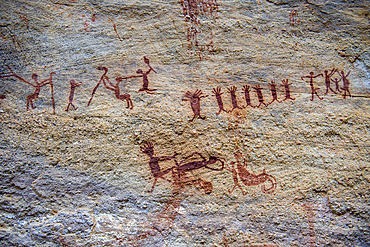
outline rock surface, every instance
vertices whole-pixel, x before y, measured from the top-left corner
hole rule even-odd
[[[89,1],[85,0],[29,1],[3,1],[0,5],[0,52],[2,59],[0,70],[0,162],[1,166],[0,231],[0,246],[368,246],[370,242],[369,216],[370,104],[369,2],[364,0],[342,1],[241,0],[237,1],[196,0],[168,1]],[[313,88],[321,88],[313,95],[307,76],[331,72],[335,67],[338,71],[330,78],[338,80],[349,72],[347,85],[341,80],[337,89],[333,80],[326,95],[325,76],[313,78]],[[35,91],[35,72],[44,84],[32,102],[36,108],[27,110],[27,102]],[[83,83],[74,90],[73,105],[66,111],[71,90],[70,80]],[[148,74],[148,87],[139,71],[148,72],[151,67],[156,71]],[[250,102],[243,91],[244,85],[250,85]],[[270,85],[271,81],[276,81],[276,101]],[[288,78],[290,98],[283,83]],[[128,94],[134,109],[127,109]],[[225,110],[218,114],[220,104],[221,99]],[[118,97],[113,90],[117,84],[120,90]],[[258,94],[257,86],[262,87],[262,98]],[[102,66],[109,69],[104,78]],[[149,157],[165,156],[159,161]],[[256,178],[250,174],[263,174]]]

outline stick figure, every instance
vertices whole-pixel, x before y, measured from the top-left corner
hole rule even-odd
[[[254,108],[254,107],[256,107],[251,104],[250,93],[250,87],[249,85],[245,85],[244,87],[243,85],[243,89],[246,103],[247,103],[247,106],[250,106]]]
[[[344,71],[339,72],[341,73],[338,72],[338,73],[340,76],[343,82],[343,87],[340,89],[344,90],[343,98],[345,99],[347,95],[348,92],[348,96],[352,97],[351,96],[349,89],[349,85],[350,83],[348,79],[346,78],[349,76],[350,72],[350,70],[347,74],[347,75],[344,75]]]
[[[223,101],[221,95],[224,93],[221,93],[221,89],[220,87],[214,88],[213,88],[213,91],[211,91],[215,94],[213,95],[211,95],[216,97],[219,109],[219,112],[215,114],[218,115],[222,112],[222,111],[227,112],[224,108]]]
[[[162,172],[158,162],[169,160],[175,160],[176,155],[175,153],[173,156],[157,156],[159,157],[154,156],[154,147],[152,143],[151,142],[147,142],[142,146],[140,148],[141,152],[142,152],[150,157],[149,166],[151,170],[151,172],[154,178],[155,179],[150,192],[148,193],[152,193],[154,189],[154,187],[158,179],[160,178],[172,183],[172,181],[165,178],[163,176],[173,170],[173,167],[163,171]]]
[[[336,88],[336,92],[339,93],[341,93],[342,92],[339,87],[339,83],[341,80],[342,79],[334,78],[334,81],[332,78],[331,81],[335,83]]]
[[[269,83],[270,87],[271,95],[272,93],[273,100],[269,103],[267,104],[271,104],[275,101],[278,101],[276,102],[280,103],[282,102],[277,99],[277,94],[276,85],[275,81],[271,81],[271,83]]]
[[[321,88],[315,88],[313,84],[313,79],[318,77],[320,76],[324,76],[321,74],[317,74],[319,75],[314,76],[314,72],[310,72],[309,74],[311,75],[303,76],[302,75],[301,80],[305,80],[302,78],[309,78],[310,80],[311,94],[312,94],[311,101],[313,101],[314,97],[315,94],[320,100],[324,99],[322,98],[318,95],[317,90]]]
[[[256,91],[259,102],[259,105],[255,107],[257,107],[257,108],[261,106],[261,104],[263,104],[267,107],[268,106],[264,101],[264,99],[262,93],[262,89],[264,89],[259,86],[261,85],[255,85],[257,86],[253,87]]]
[[[119,84],[122,80],[127,79],[132,77],[127,77],[123,78],[121,77],[117,77],[116,80],[116,85],[112,84],[107,77],[106,80],[108,82],[109,86],[107,85],[105,85],[107,89],[114,91],[116,98],[120,100],[126,100],[127,106],[126,108],[133,109],[133,104],[129,94],[125,94],[121,95],[120,92]],[[104,81],[105,83],[105,80]]]
[[[150,66],[149,61],[149,59],[144,56],[144,62],[148,65],[149,69],[148,71],[144,72],[140,69],[138,69],[136,73],[142,75],[132,76],[127,78],[132,78],[143,77],[143,85],[141,89],[139,89],[139,92],[144,91],[150,94],[153,94],[150,92],[158,90],[156,89],[149,89],[148,87],[149,85],[148,74],[152,71],[156,73],[158,73]]]
[[[69,103],[66,110],[64,110],[68,112],[70,106],[72,106],[75,110],[79,109],[73,105],[73,101],[74,97],[75,88],[80,86],[84,83],[80,82],[76,82],[76,81],[72,79],[71,81],[70,79],[70,84],[71,86],[69,98]]]
[[[285,88],[285,99],[283,101],[287,100],[288,99],[295,100],[295,98],[292,98],[290,94],[290,90],[289,86],[293,84],[292,83],[288,83],[288,79],[286,79],[284,80],[283,78],[282,83],[282,84]]]
[[[327,69],[326,71],[325,69],[324,74],[325,78],[326,90],[325,95],[327,95],[329,90],[329,89],[334,93],[336,94],[338,92],[336,92],[332,89],[330,85],[331,81],[330,77],[334,75],[334,73],[338,70],[334,68],[333,68],[331,72],[329,74]]]
[[[185,97],[189,98],[187,99],[182,99],[182,101],[190,101],[190,103],[192,110],[194,114],[193,118],[190,120],[188,121],[192,122],[195,118],[197,116],[202,119],[205,119],[205,115],[204,117],[201,117],[200,112],[200,99],[208,97],[210,95],[202,95],[202,91],[198,89],[193,94],[189,91],[186,92]]]
[[[239,107],[237,101],[236,94],[236,90],[237,90],[236,86],[231,86],[233,87],[227,88],[229,93],[230,93],[230,95],[233,107],[229,112],[231,112],[235,109],[243,109]]]
[[[35,82],[35,85],[27,81],[13,72],[10,67],[8,67],[10,74],[1,75],[0,78],[11,77],[15,77],[20,80],[30,85],[35,88],[35,89],[34,93],[28,96],[27,97],[27,111],[29,111],[29,105],[33,109],[37,108],[33,105],[33,100],[37,99],[41,90],[41,86],[42,87],[49,84],[51,87],[51,93],[53,108],[53,114],[55,114],[55,103],[53,93],[53,86],[52,77],[55,73],[56,72],[51,72],[49,78],[44,80],[40,82],[38,80],[38,75],[34,73],[33,75],[32,73],[32,78]]]

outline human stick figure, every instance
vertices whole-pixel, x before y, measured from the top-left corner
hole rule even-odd
[[[282,102],[277,99],[277,94],[276,85],[275,81],[271,81],[269,84],[271,93],[273,98],[273,100],[267,104],[271,104],[275,101],[278,101],[276,102],[280,103]]]
[[[349,76],[350,72],[350,70],[347,74],[347,75],[344,75],[344,71],[339,72],[341,73],[338,72],[338,73],[341,78],[343,82],[343,87],[340,89],[344,90],[343,98],[345,99],[347,95],[348,92],[348,96],[352,97],[351,96],[349,89],[349,85],[350,83],[348,79],[346,78]]]
[[[288,99],[295,100],[295,98],[292,98],[290,94],[290,90],[289,86],[293,84],[292,83],[288,83],[288,79],[286,79],[284,80],[283,78],[282,82],[282,86],[286,87],[285,88],[285,99],[283,101],[287,100]]]
[[[149,61],[149,59],[144,56],[144,62],[148,65],[149,69],[148,71],[144,72],[143,73],[142,69],[138,69],[136,72],[137,74],[141,74],[136,76],[131,76],[127,78],[135,78],[142,77],[143,79],[143,84],[141,89],[139,89],[139,93],[140,92],[144,91],[150,94],[152,94],[152,92],[158,90],[156,89],[149,89],[149,83],[148,74],[152,71],[156,73],[158,73],[150,66]]]
[[[76,82],[73,78],[71,81],[70,79],[70,84],[71,88],[70,89],[69,102],[65,111],[69,112],[68,111],[70,106],[72,106],[76,111],[78,108],[79,107],[75,107],[73,104],[74,95],[76,87],[78,87],[82,85],[84,83],[80,82]]]
[[[328,70],[325,70],[324,73],[326,88],[325,96],[326,94],[327,96],[329,89],[334,93],[336,94],[338,92],[336,92],[331,88],[330,83],[331,85],[331,81],[330,77],[334,75],[334,73],[338,70],[334,68],[333,68],[329,74]]]
[[[193,94],[189,91],[188,90],[184,96],[185,97],[189,99],[182,99],[182,101],[189,101],[194,115],[192,119],[188,121],[192,122],[197,116],[202,119],[205,119],[205,115],[203,118],[200,114],[200,102],[201,98],[205,98],[209,96],[210,95],[201,95],[203,94],[201,90],[197,89]]]
[[[266,107],[268,106],[264,101],[263,95],[262,93],[262,89],[264,89],[259,86],[261,85],[255,85],[257,86],[253,87],[256,91],[259,102],[259,105],[256,106],[257,108],[261,106],[263,103]]]
[[[34,73],[31,77],[35,82],[35,84],[33,84],[24,79],[13,72],[11,68],[7,66],[10,72],[9,74],[5,74],[0,76],[0,78],[11,77],[15,76],[14,77],[30,85],[35,88],[35,90],[33,94],[27,96],[27,111],[29,111],[29,105],[33,109],[37,108],[33,105],[33,101],[38,98],[42,87],[49,84],[51,87],[51,94],[53,109],[53,114],[55,114],[55,102],[53,92],[53,86],[52,77],[55,73],[56,72],[51,72],[49,78],[44,80],[40,82],[38,80],[38,75]]]
[[[304,78],[309,78],[310,80],[309,82],[310,84],[312,97],[311,95],[311,101],[313,101],[314,97],[315,94],[320,100],[324,99],[322,98],[318,95],[317,90],[321,88],[315,88],[313,83],[313,79],[318,77],[320,76],[324,76],[321,74],[317,74],[319,75],[314,76],[314,72],[310,72],[309,75],[305,76],[303,76],[302,75],[301,80],[304,80]]]
[[[177,164],[176,159],[176,153],[172,156],[154,156],[154,147],[152,143],[151,142],[147,142],[142,146],[140,148],[141,152],[142,152],[150,157],[149,166],[151,170],[151,172],[155,180],[149,193],[153,193],[154,187],[158,179],[160,178],[167,181],[171,183],[173,183],[171,180],[164,178],[164,174],[165,175],[173,170],[173,167],[162,171],[159,165],[159,162],[169,160],[175,160],[176,165]]]
[[[240,107],[239,108],[237,101],[236,94],[236,90],[237,90],[236,86],[231,86],[233,87],[227,88],[229,93],[230,93],[230,95],[233,107],[229,112],[231,112],[235,109],[244,109]]]
[[[116,80],[116,85],[112,84],[107,77],[105,81],[104,79],[104,82],[107,81],[109,85],[104,84],[106,88],[113,91],[114,92],[117,99],[122,100],[126,100],[127,106],[126,108],[133,109],[133,105],[132,101],[130,97],[130,94],[125,94],[121,95],[119,85],[122,80],[127,79],[132,77],[117,77]]]
[[[223,111],[225,112],[229,112],[224,109],[224,107],[222,97],[221,95],[223,94],[220,87],[216,87],[218,88],[213,88],[213,91],[211,91],[215,94],[211,96],[215,96],[218,104],[219,110],[219,112],[215,114],[218,115]]]
[[[339,93],[341,93],[342,92],[339,87],[339,82],[342,80],[338,78],[335,78],[330,80],[335,83],[336,88],[336,92]]]
[[[250,87],[249,85],[245,85],[244,87],[243,85],[243,88],[245,99],[247,106],[250,106],[254,108],[254,107],[256,107],[251,104],[250,91]]]

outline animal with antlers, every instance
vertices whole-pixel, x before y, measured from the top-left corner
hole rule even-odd
[[[193,94],[189,91],[188,90],[184,96],[185,97],[189,99],[182,99],[182,101],[189,101],[194,115],[192,119],[188,121],[192,122],[197,116],[202,119],[205,119],[205,115],[203,118],[200,114],[200,100],[209,96],[210,95],[201,95],[203,94],[201,90],[197,89]]]
[[[244,87],[243,85],[243,90],[245,99],[247,106],[249,106],[253,108],[256,107],[251,104],[250,91],[250,87],[249,85],[245,85]]]
[[[229,112],[233,112],[234,109],[244,109],[240,107],[239,108],[237,101],[236,94],[236,90],[237,90],[236,86],[231,86],[233,87],[227,88],[229,93],[230,93],[230,95],[233,107]]]
[[[242,190],[242,194],[246,196],[246,192],[244,192],[239,183],[238,175],[242,183],[246,186],[255,186],[261,184],[262,184],[261,189],[262,193],[269,193],[267,194],[273,193],[276,189],[276,181],[275,177],[266,173],[265,168],[262,173],[257,175],[251,173],[250,174],[246,168],[247,164],[246,160],[241,153],[242,152],[237,152],[234,154],[237,161],[237,172],[234,166],[236,162],[231,162],[231,168],[226,169],[230,171],[231,171],[233,176],[234,182],[234,186],[231,190],[227,191],[231,194],[236,187],[238,187]],[[268,188],[267,189],[263,183],[267,181],[272,185]],[[241,164],[239,160],[239,159],[243,158],[244,162],[243,161],[244,165]]]
[[[56,72],[51,72],[49,78],[42,81],[38,81],[38,75],[34,73],[33,75],[32,73],[32,79],[34,80],[35,84],[33,84],[14,73],[11,68],[7,66],[10,72],[11,73],[7,74],[0,75],[0,78],[13,77],[14,77],[30,85],[35,88],[35,89],[34,93],[28,96],[27,97],[27,111],[29,111],[29,105],[33,109],[37,108],[33,105],[33,101],[39,98],[39,94],[41,90],[41,88],[49,84],[51,88],[51,94],[53,110],[53,114],[55,114],[55,103],[53,91],[53,86],[52,77],[55,73]]]
[[[72,106],[76,111],[78,108],[79,107],[75,107],[73,104],[74,94],[76,87],[78,87],[82,85],[84,83],[80,82],[76,82],[76,81],[72,79],[71,81],[70,79],[71,90],[70,88],[69,102],[65,111],[69,112],[68,111],[70,106]]]
[[[213,88],[213,91],[211,91],[215,94],[211,96],[215,96],[216,98],[219,109],[219,112],[215,114],[218,115],[223,111],[225,112],[229,112],[224,109],[224,107],[222,97],[221,95],[223,94],[220,87],[216,87],[218,88]]]
[[[284,101],[288,99],[295,100],[295,98],[292,98],[290,94],[290,87],[288,86],[292,85],[292,83],[288,83],[288,79],[286,79],[284,80],[283,78],[282,82],[282,86],[286,87],[285,88],[285,99],[281,101]]]

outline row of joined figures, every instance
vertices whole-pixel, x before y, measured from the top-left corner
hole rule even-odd
[[[263,193],[273,193],[276,189],[276,180],[274,176],[267,174],[265,168],[261,174],[252,174],[247,169],[247,162],[240,151],[235,152],[235,157],[237,162],[232,161],[229,167],[225,167],[225,159],[214,156],[210,156],[208,160],[199,152],[192,153],[180,162],[178,162],[176,158],[177,154],[170,156],[154,156],[154,147],[151,142],[147,142],[140,147],[141,151],[149,157],[149,166],[154,179],[152,187],[149,192],[152,193],[159,178],[167,181],[174,185],[179,186],[187,180],[187,173],[203,168],[215,171],[221,171],[225,169],[231,172],[234,180],[234,187],[227,191],[231,194],[237,186],[241,190],[243,195],[247,195],[239,183],[239,179],[245,186],[254,186],[262,184],[261,189]],[[212,192],[213,188],[212,183],[201,179],[196,179],[191,181],[198,187],[204,189],[205,193],[208,194]],[[173,160],[176,165],[169,168],[164,170],[162,170],[158,163],[167,160]],[[171,172],[173,180],[168,179],[163,176]],[[217,168],[211,166],[217,163],[221,163],[221,167]],[[266,181],[270,182],[271,186],[266,188],[264,184]],[[243,163],[240,163],[241,159],[243,159]],[[235,163],[237,168],[235,170]]]

